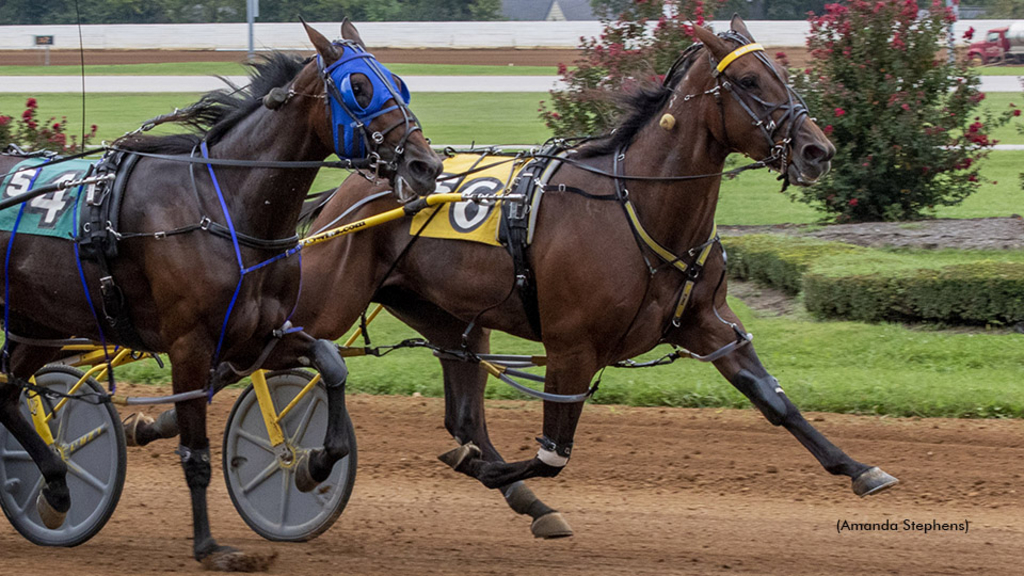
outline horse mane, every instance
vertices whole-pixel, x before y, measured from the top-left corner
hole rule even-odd
[[[649,123],[655,114],[664,108],[675,89],[695,62],[701,45],[696,43],[682,52],[678,60],[673,65],[663,83],[659,84],[651,81],[639,82],[636,87],[622,95],[612,98],[623,111],[619,123],[611,132],[585,144],[579,150],[580,156],[584,158],[611,154],[631,144],[641,129]]]
[[[203,138],[211,145],[219,140],[231,129],[261,106],[263,97],[273,88],[282,87],[294,79],[308,61],[297,56],[274,51],[247,65],[249,69],[249,85],[240,88],[221,76],[229,88],[212,91],[202,96],[199,101],[176,113],[170,121],[190,129],[190,133],[155,136],[138,134],[124,136],[114,143],[121,148],[143,152],[160,153],[189,153]]]

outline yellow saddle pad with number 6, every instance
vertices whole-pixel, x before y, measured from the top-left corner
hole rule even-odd
[[[434,209],[423,210],[412,219],[410,226],[410,234],[434,238],[463,240],[499,246],[498,231],[501,215],[500,201],[488,204],[464,201],[439,205]],[[443,172],[439,177],[436,193],[463,193],[497,195],[506,194],[514,177],[525,165],[529,159],[516,159],[512,157],[481,154],[458,154],[445,160]],[[453,175],[462,174],[471,170],[474,172],[457,179],[446,179]]]

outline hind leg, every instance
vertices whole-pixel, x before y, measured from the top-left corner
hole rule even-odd
[[[39,469],[45,481],[37,503],[37,509],[43,522],[48,528],[55,529],[61,526],[71,505],[70,496],[66,482],[67,466],[59,454],[44,441],[37,432],[33,424],[22,416],[20,409],[21,388],[9,382],[2,382],[0,386],[0,421],[18,441],[31,457]],[[11,365],[12,373],[18,375],[31,375],[56,356],[56,351],[51,348],[32,347],[15,344],[11,346]]]
[[[760,361],[751,343],[714,362],[720,373],[752,402],[773,425],[784,427],[811,453],[828,472],[835,475],[845,475],[851,478],[853,491],[859,496],[873,494],[897,484],[897,480],[877,467],[868,466],[851,458],[812,426],[789,399],[775,378],[770,375]],[[706,354],[736,339],[734,329],[716,319],[708,308],[693,324],[670,335],[669,341],[701,354]],[[742,328],[734,313],[723,303],[719,308],[722,317]]]
[[[484,394],[488,376],[478,365],[448,358],[441,358],[445,393],[445,427],[461,446],[442,455],[440,459],[457,471],[472,475],[462,464],[478,457],[484,461],[503,463],[503,459],[490,440],[485,422]],[[546,505],[521,480],[508,485],[497,487],[514,512],[532,517],[531,531],[537,538],[556,538],[570,536],[574,533],[560,513]],[[399,318],[435,344],[450,349],[460,349],[464,323],[431,304],[421,301],[411,307],[403,297],[403,310],[393,310]],[[469,335],[468,348],[477,353],[489,353],[489,332],[476,328]]]

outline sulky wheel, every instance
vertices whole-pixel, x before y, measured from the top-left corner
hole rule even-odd
[[[348,456],[337,462],[329,478],[308,494],[296,489],[293,467],[302,451],[322,447],[327,425],[327,394],[322,384],[318,384],[286,415],[282,423],[286,446],[283,450],[271,446],[257,398],[252,386],[248,387],[235,403],[227,423],[223,446],[223,469],[228,491],[239,514],[252,529],[265,538],[275,541],[306,541],[317,537],[333,525],[344,509],[352,492],[356,471],[356,443],[351,421],[347,422],[351,450]],[[267,374],[267,383],[276,411],[280,412],[309,382],[313,374],[299,369]]]
[[[110,403],[94,403],[106,394],[99,384],[90,377],[75,394],[86,400],[69,400],[49,423],[54,439],[54,446],[68,465],[67,482],[70,493],[71,507],[62,526],[54,530],[45,527],[36,510],[36,500],[42,486],[42,477],[36,465],[22,446],[0,425],[0,505],[13,526],[28,540],[39,545],[72,547],[87,541],[101,530],[115,510],[125,481],[127,455],[123,429],[117,412]],[[67,394],[84,373],[74,368],[63,366],[47,366],[35,374],[35,381],[40,386]],[[52,411],[60,399],[43,397],[43,404],[47,412]],[[21,397],[22,413],[29,419],[29,409],[23,392]]]

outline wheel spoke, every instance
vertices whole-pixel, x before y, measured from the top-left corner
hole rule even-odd
[[[276,459],[274,459],[268,466],[247,484],[241,488],[243,494],[247,494],[268,479],[280,468]]]
[[[296,446],[300,445],[299,442],[303,437],[311,421],[314,412],[319,402],[318,398],[313,396],[304,412],[295,432],[290,439],[290,443],[292,446]]]
[[[100,492],[104,493],[107,487],[107,485],[73,461],[69,460],[66,463],[70,472],[79,478],[88,485]]]
[[[240,438],[244,439],[271,454],[276,456],[274,451],[268,439],[262,438],[245,430],[238,426],[235,431]]]
[[[20,518],[25,515],[30,508],[35,504],[43,484],[44,478],[40,475],[37,479],[33,487],[29,492],[29,496],[25,501],[25,507],[18,507],[16,503],[14,503],[14,510],[12,516],[15,517]]]
[[[286,527],[288,506],[292,487],[291,476],[288,470],[285,470],[283,475],[282,494],[280,505],[280,517],[279,526],[282,528]]]
[[[58,422],[57,432],[55,435],[55,442],[61,443],[68,432],[70,417],[69,415],[73,407],[71,401],[62,408],[60,413],[55,416]]]
[[[6,451],[6,450],[0,453],[0,457],[4,460],[25,461],[31,461],[32,459],[27,451]]]
[[[105,423],[100,426],[84,434],[77,439],[66,445],[66,451],[69,456],[73,454],[97,438],[109,429],[109,425]]]

